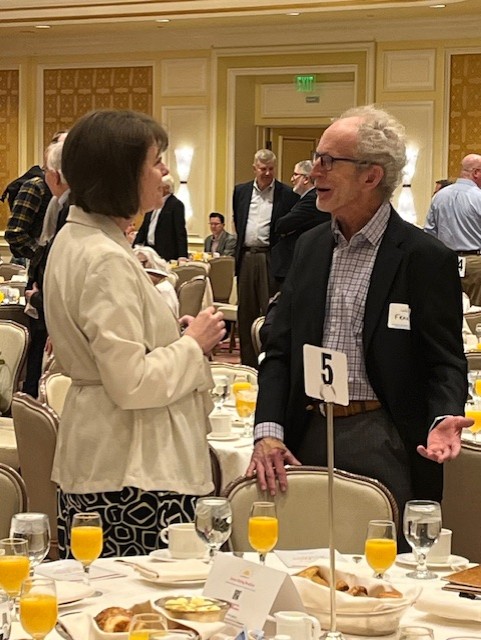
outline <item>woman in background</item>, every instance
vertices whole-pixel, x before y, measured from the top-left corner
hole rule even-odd
[[[172,522],[192,521],[197,497],[209,494],[213,488],[206,435],[211,402],[208,393],[212,380],[206,356],[225,334],[222,316],[211,307],[200,313],[181,334],[179,324],[154,287],[123,234],[136,215],[154,209],[162,189],[162,177],[168,172],[160,156],[167,146],[167,135],[160,125],[147,115],[126,111],[95,111],[81,118],[71,129],[63,145],[62,170],[71,189],[71,207],[67,222],[57,237],[48,260],[45,278],[45,308],[47,324],[60,370],[72,380],[60,422],[52,478],[59,486],[59,543],[62,556],[68,555],[71,519],[77,511],[98,511],[104,526],[104,556],[142,554],[163,546],[158,531]]]

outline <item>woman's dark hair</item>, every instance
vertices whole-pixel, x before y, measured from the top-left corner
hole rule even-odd
[[[160,154],[167,148],[168,138],[164,129],[152,118],[146,114],[129,111],[100,110],[91,112],[79,119],[70,130],[64,142],[62,156],[62,172],[71,190],[70,202],[87,212],[129,218],[138,213],[139,207],[139,182],[142,169],[149,148],[153,145],[158,145]]]

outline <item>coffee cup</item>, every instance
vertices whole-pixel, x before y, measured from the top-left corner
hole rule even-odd
[[[433,563],[448,563],[451,553],[452,532],[450,529],[442,528],[438,539],[432,546],[427,555],[427,561]]]
[[[296,611],[281,611],[274,613],[276,622],[276,635],[285,635],[290,636],[291,640],[318,640],[321,632],[319,621],[314,617],[302,612]]]
[[[227,436],[231,434],[232,419],[229,413],[214,412],[209,417],[211,427],[211,431],[213,435],[223,436]]]
[[[174,523],[161,530],[160,535],[162,541],[168,545],[169,551],[172,558],[180,559],[193,558],[202,558],[205,554],[205,546],[198,536],[193,523]]]

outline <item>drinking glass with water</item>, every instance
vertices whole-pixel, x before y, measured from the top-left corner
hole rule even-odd
[[[406,502],[404,513],[404,534],[413,551],[417,564],[415,571],[407,573],[407,577],[418,579],[432,579],[438,576],[429,570],[428,571],[426,558],[427,554],[440,535],[442,524],[441,508],[438,502],[426,500],[414,500]]]

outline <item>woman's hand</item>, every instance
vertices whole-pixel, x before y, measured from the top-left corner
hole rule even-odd
[[[214,307],[209,307],[202,311],[191,321],[185,322],[185,317],[181,319],[181,324],[184,319],[184,324],[188,325],[184,333],[197,341],[204,354],[208,355],[212,350],[221,340],[225,334],[225,324],[223,320],[223,313],[215,311]]]

